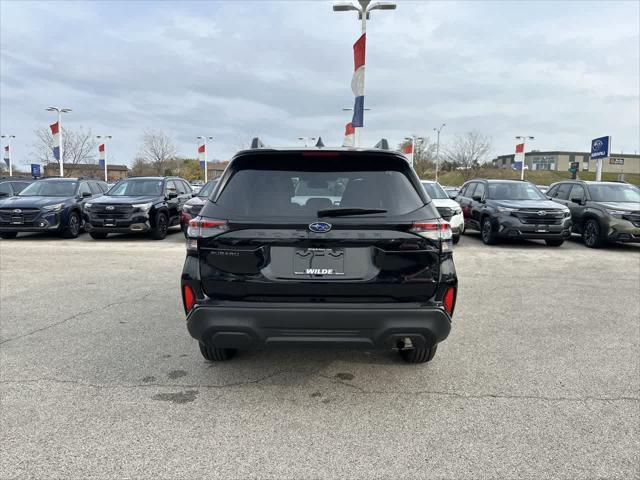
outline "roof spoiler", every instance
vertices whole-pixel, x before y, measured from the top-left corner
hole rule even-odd
[[[374,147],[374,148],[384,150],[390,150],[388,140],[384,138],[382,138]]]
[[[266,148],[266,145],[261,141],[259,137],[254,137],[251,142],[251,146],[250,147],[251,149],[255,149]]]

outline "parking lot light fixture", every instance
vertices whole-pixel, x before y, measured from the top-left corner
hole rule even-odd
[[[12,175],[12,148],[11,143],[13,138],[14,139],[17,137],[14,135],[1,135],[1,138],[7,138],[8,144],[7,143],[8,150],[7,154],[9,173],[10,178]]]
[[[516,140],[520,140],[522,141],[523,149],[523,158],[521,167],[521,171],[520,180],[524,180],[525,161],[526,157],[526,140],[533,140],[536,138],[532,136],[516,136],[515,138]]]
[[[318,139],[315,137],[298,137],[298,140],[303,141],[304,141],[304,146],[307,147],[308,147],[310,141],[314,141]]]
[[[366,27],[367,21],[370,17],[370,12],[373,10],[394,10],[397,5],[393,2],[377,2],[371,3],[371,0],[357,0],[358,5],[351,2],[338,2],[333,5],[333,11],[337,12],[352,11],[358,12],[358,18],[361,22],[361,31],[363,38],[366,33]],[[363,122],[360,126],[355,127],[354,138],[354,143],[357,148],[360,144],[360,140],[363,128]],[[364,100],[364,94],[365,74],[363,68],[360,79],[361,91],[358,93],[356,98],[362,97]],[[363,48],[362,59],[364,61],[364,50]]]
[[[58,149],[59,155],[60,177],[64,177],[63,156],[63,131],[61,123],[61,113],[67,113],[73,111],[69,108],[62,108],[54,106],[49,106],[51,107],[46,108],[46,111],[57,112],[58,116],[57,125],[58,123]]]
[[[207,183],[208,181],[208,155],[207,140],[213,140],[213,136],[197,136],[197,139],[203,141],[204,151],[204,182]]]

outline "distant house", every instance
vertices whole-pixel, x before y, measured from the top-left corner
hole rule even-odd
[[[68,164],[64,163],[64,175],[67,177],[91,177],[104,179],[104,169],[96,164]],[[113,182],[128,177],[129,171],[127,165],[107,164],[107,171],[108,181]],[[50,177],[59,176],[59,163],[51,163],[44,166],[44,177]]]

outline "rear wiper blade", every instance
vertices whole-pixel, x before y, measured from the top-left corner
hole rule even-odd
[[[333,217],[346,216],[357,215],[376,214],[387,213],[387,210],[383,209],[352,208],[337,208],[333,209],[322,209],[317,212],[318,217]]]

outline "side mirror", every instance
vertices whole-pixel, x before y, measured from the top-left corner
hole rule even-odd
[[[193,197],[197,197],[199,195],[195,192],[192,192],[191,196]]]
[[[177,198],[178,197],[178,193],[174,191],[170,191],[168,194],[168,198],[171,199]]]
[[[90,197],[94,195],[90,192],[83,192],[81,196],[84,198]]]
[[[582,199],[578,198],[571,198],[571,202],[575,203],[579,205],[582,205]]]
[[[474,201],[480,202],[482,201],[482,197],[479,195],[473,195],[472,198]]]

